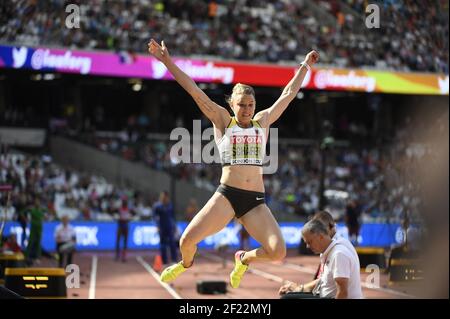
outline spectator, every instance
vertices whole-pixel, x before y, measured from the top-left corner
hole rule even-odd
[[[129,224],[132,216],[129,208],[127,199],[122,199],[121,205],[119,209],[118,224],[116,240],[116,252],[115,259],[117,262],[120,258],[124,262],[126,262],[126,257],[128,240]],[[120,241],[123,237],[123,247],[121,252],[120,245]]]
[[[153,209],[154,214],[154,218],[156,222],[159,232],[160,240],[160,250],[161,256],[165,266],[171,262],[177,262],[178,258],[177,253],[177,245],[175,237],[176,231],[176,224],[173,207],[170,201],[169,193],[166,191],[160,192],[159,202],[156,203]],[[168,257],[167,251],[169,249],[171,261]]]
[[[359,209],[357,204],[354,200],[350,200],[346,208],[345,222],[348,229],[349,236],[350,240],[354,246],[358,245],[358,239],[360,228],[360,216]]]
[[[40,198],[36,195],[33,195],[33,206],[29,209],[30,221],[30,234],[27,248],[26,249],[26,256],[28,264],[32,264],[35,262],[39,264],[42,253],[41,242],[42,239],[43,223],[45,216],[45,211],[42,207]]]
[[[69,220],[68,216],[63,216],[61,220],[61,224],[56,227],[55,232],[56,249],[59,257],[59,267],[67,266],[72,263],[72,255],[75,250],[76,240],[76,236],[75,229],[69,224]]]

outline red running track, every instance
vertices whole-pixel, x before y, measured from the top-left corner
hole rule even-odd
[[[320,259],[316,256],[299,256],[296,250],[289,251],[285,260],[281,262],[253,263],[244,277],[239,288],[235,290],[228,285],[227,294],[215,295],[203,295],[196,292],[196,283],[200,280],[222,280],[228,282],[229,275],[233,267],[233,251],[218,253],[214,251],[201,250],[196,258],[194,266],[169,285],[159,282],[159,274],[152,267],[157,251],[140,251],[130,252],[126,262],[116,261],[112,252],[80,252],[75,255],[73,262],[80,266],[80,288],[68,288],[68,298],[75,299],[171,299],[175,298],[188,299],[279,299],[278,290],[283,280],[287,280],[304,283],[312,280]],[[390,299],[405,298],[412,298],[419,287],[408,286],[388,286],[388,274],[380,273],[380,289],[367,288],[365,281],[368,274],[361,271],[361,278],[364,296],[368,298],[386,298]]]

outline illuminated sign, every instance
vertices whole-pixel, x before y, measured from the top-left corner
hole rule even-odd
[[[0,68],[26,69],[88,75],[97,75],[140,78],[158,80],[173,80],[172,76],[161,62],[148,55],[107,52],[100,52],[59,49],[4,46],[0,45]],[[407,94],[449,95],[449,78],[447,74],[439,74],[383,71],[362,69],[315,68],[305,76],[303,88],[330,91],[350,91]],[[183,58],[173,58],[174,62],[191,77],[197,82],[230,84],[239,82],[257,86],[270,86],[281,87],[286,85],[296,72],[296,67],[271,64],[260,64],[213,60],[207,60]]]
[[[72,222],[76,232],[77,240],[76,250],[114,250],[116,244],[117,222]],[[361,228],[359,239],[359,246],[375,246],[379,247],[388,246],[401,243],[404,239],[404,234],[399,224],[383,224],[363,224]],[[157,226],[152,222],[130,222],[128,248],[131,249],[158,249],[160,240]],[[222,245],[233,247],[239,247],[239,233],[242,225],[230,223],[227,227],[215,234],[207,237],[199,244],[199,248],[216,248]],[[297,223],[281,222],[280,228],[288,248],[294,248],[299,245],[303,223]],[[59,222],[45,222],[44,226],[42,242],[43,248],[49,251],[54,251],[56,247],[54,236],[54,231]],[[7,222],[5,228],[5,235],[21,230],[17,222]],[[348,238],[348,228],[341,224],[338,224],[337,233],[341,236]],[[187,225],[186,221],[177,223],[179,235],[183,232]],[[250,246],[255,247],[260,246],[254,239],[250,239]]]

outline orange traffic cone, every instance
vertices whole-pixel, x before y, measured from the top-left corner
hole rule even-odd
[[[159,255],[156,255],[154,260],[153,269],[158,272],[160,272],[161,271],[163,266],[163,262],[161,256],[161,255],[157,254]]]

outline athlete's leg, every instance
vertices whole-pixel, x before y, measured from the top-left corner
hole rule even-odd
[[[192,265],[193,259],[197,248],[197,244],[206,237],[216,233],[225,227],[231,220],[234,216],[234,211],[226,198],[221,194],[216,192],[212,197],[193,219],[185,230],[180,239],[180,249],[182,257],[182,261],[180,263],[167,267],[161,274],[161,280],[164,282],[171,282]]]
[[[241,223],[252,237],[261,244],[262,247],[246,252],[241,261],[246,264],[256,260],[282,260],[286,254],[286,246],[279,226],[267,205],[263,204],[254,208],[240,218]]]
[[[252,237],[259,242],[263,246],[248,252],[238,251],[235,255],[235,265],[233,270],[230,275],[230,283],[233,288],[238,288],[242,278],[248,267],[249,263],[255,260],[280,260],[284,258],[286,253],[285,243],[282,237],[281,231],[275,219],[269,209],[264,203],[254,208],[241,217],[240,221]]]
[[[197,249],[197,244],[205,238],[221,230],[231,221],[234,216],[234,211],[228,200],[221,194],[216,192],[206,204],[193,219],[182,234],[180,241],[180,249],[182,257],[182,260],[184,267],[188,267],[192,264],[195,253]]]

